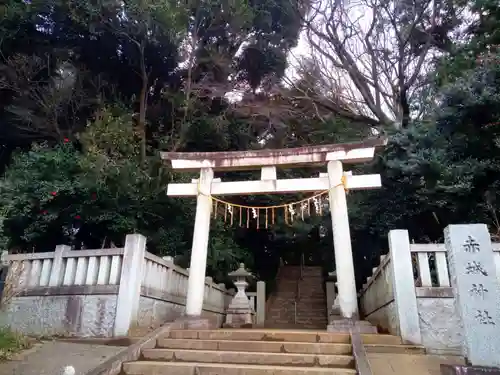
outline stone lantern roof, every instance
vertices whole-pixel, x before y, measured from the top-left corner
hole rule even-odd
[[[240,263],[240,265],[238,269],[229,273],[228,276],[232,278],[252,278],[255,276],[247,270],[246,269],[244,263]]]

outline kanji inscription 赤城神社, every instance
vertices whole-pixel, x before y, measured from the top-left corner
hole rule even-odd
[[[470,236],[469,235],[467,239],[463,245],[464,250],[467,252],[471,253],[475,253],[480,251],[480,247],[476,240],[472,237]]]
[[[476,261],[470,261],[472,262],[468,262],[465,269],[465,273],[468,274],[479,275],[488,276],[488,273],[484,268],[480,262]]]
[[[488,292],[488,288],[487,290],[482,283],[473,283],[471,288],[469,291],[470,294],[482,297],[486,296],[484,295]]]
[[[475,317],[477,321],[481,324],[486,325],[495,325],[495,323],[492,318],[489,314],[488,310],[476,310],[476,314]]]
[[[490,236],[488,229],[485,224],[470,224],[468,225],[450,225],[445,230],[445,245],[447,252],[451,282],[453,289],[456,309],[463,324],[463,354],[473,366],[500,367],[500,357],[497,352],[500,345],[500,291],[496,273]]]

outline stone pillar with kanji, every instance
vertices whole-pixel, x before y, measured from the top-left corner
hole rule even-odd
[[[456,311],[463,325],[463,354],[469,366],[458,366],[442,365],[442,374],[474,374],[479,373],[500,374],[500,290],[498,282],[489,231],[485,224],[470,224],[466,225],[450,225],[445,230],[445,244],[447,252],[451,279],[454,295]]]

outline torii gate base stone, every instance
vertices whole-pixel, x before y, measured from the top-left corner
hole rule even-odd
[[[369,333],[376,332],[376,328],[365,322],[359,320],[355,279],[346,196],[346,188],[350,190],[372,189],[381,187],[380,175],[354,175],[343,170],[343,163],[357,163],[369,161],[374,157],[375,148],[384,146],[387,141],[381,138],[374,138],[363,142],[328,145],[289,149],[236,152],[189,153],[165,152],[161,154],[162,159],[167,160],[173,169],[199,173],[199,178],[189,183],[172,183],[168,185],[167,195],[180,197],[197,196],[197,204],[188,282],[188,289],[185,315],[182,320],[184,328],[193,329],[211,328],[210,322],[202,317],[205,275],[212,206],[211,195],[219,196],[246,194],[282,194],[287,193],[329,191],[329,198],[335,256],[335,267],[338,280],[338,300],[340,316],[331,316],[327,330],[333,332],[347,332],[355,330],[361,333]],[[277,179],[276,167],[289,168],[309,166],[315,167],[327,164],[327,172],[315,178],[287,179]],[[214,171],[253,170],[261,168],[261,180],[222,182],[214,177]]]

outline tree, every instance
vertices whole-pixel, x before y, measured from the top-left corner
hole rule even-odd
[[[73,18],[79,22],[88,25],[90,32],[98,38],[105,36],[107,32],[111,32],[117,39],[118,44],[113,52],[118,56],[125,55],[136,73],[140,83],[140,89],[136,96],[139,107],[137,122],[137,130],[141,140],[141,158],[144,164],[146,160],[147,139],[146,128],[146,115],[149,92],[154,81],[159,76],[160,72],[154,72],[151,64],[147,64],[146,60],[152,56],[147,54],[147,49],[154,53],[164,53],[163,59],[169,59],[168,51],[181,35],[181,25],[187,21],[185,13],[177,3],[167,0],[159,1],[137,1],[115,2],[102,1],[95,5],[85,1],[77,1],[69,0],[69,6],[72,11]]]
[[[383,1],[362,1],[345,3],[337,0],[311,2],[310,11],[304,21],[307,39],[311,49],[311,57],[328,86],[337,90],[337,94],[358,114],[371,119],[371,124],[376,123],[386,126],[407,127],[411,117],[411,105],[417,95],[430,83],[426,73],[430,66],[430,59],[436,51],[452,51],[452,42],[448,34],[458,23],[458,11],[451,1],[415,1],[409,0],[401,2]]]
[[[472,69],[464,72],[456,81],[442,87],[439,91],[440,105],[436,107],[432,121],[417,124],[401,132],[394,132],[388,145],[375,166],[370,168],[381,173],[385,192],[359,194],[358,210],[353,214],[356,230],[368,230],[382,238],[390,228],[400,227],[408,228],[415,241],[442,241],[442,231],[447,225],[456,223],[483,222],[489,224],[492,233],[498,233],[499,224],[497,211],[500,151],[500,127],[500,114],[499,110],[500,94],[498,87],[500,72],[497,61],[499,57],[497,53],[484,55],[482,62]]]
[[[2,75],[0,79],[0,91],[11,97],[4,107],[5,123],[5,131],[0,135],[0,139],[8,142],[20,138],[29,140],[36,139],[61,140],[82,129],[85,123],[81,118],[93,112],[98,104],[97,93],[101,90],[97,86],[100,81],[91,79],[86,71],[79,69],[70,62],[53,59],[54,69],[43,59],[35,55],[30,56],[17,54],[8,58],[5,64],[0,64],[0,71]]]

